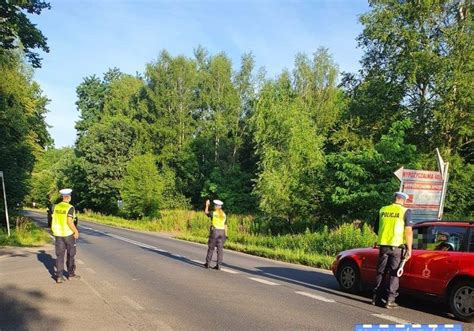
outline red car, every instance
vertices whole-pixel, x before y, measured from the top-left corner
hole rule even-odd
[[[474,318],[474,222],[445,222],[437,221],[417,223],[413,228],[413,251],[412,256],[405,265],[403,274],[400,279],[400,290],[404,292],[412,292],[425,294],[434,298],[445,300],[453,314],[460,320],[472,322]],[[376,275],[376,267],[379,249],[376,247],[347,250],[340,253],[332,266],[332,270],[342,289],[348,292],[357,292],[365,288],[374,287]]]

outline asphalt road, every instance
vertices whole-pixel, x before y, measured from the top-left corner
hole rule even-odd
[[[173,239],[166,235],[126,230],[80,221],[77,261],[77,273],[82,276],[81,282],[117,314],[117,319],[121,321],[120,328],[127,329],[230,330],[290,330],[301,329],[324,330],[353,330],[356,324],[438,324],[442,323],[453,324],[459,323],[448,315],[444,306],[409,297],[400,298],[401,308],[392,310],[371,306],[369,297],[348,294],[341,292],[333,275],[328,271],[275,261],[225,250],[224,267],[221,271],[203,269],[202,264],[207,250],[207,246]],[[42,213],[27,211],[27,215],[46,228],[46,216]],[[463,324],[463,330],[474,328],[469,324]]]

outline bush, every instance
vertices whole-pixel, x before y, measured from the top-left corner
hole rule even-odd
[[[16,225],[14,229],[11,230],[11,235],[9,238],[5,229],[0,230],[0,246],[41,246],[49,242],[50,239],[47,232],[37,226],[33,223],[26,217],[18,216],[13,219]]]

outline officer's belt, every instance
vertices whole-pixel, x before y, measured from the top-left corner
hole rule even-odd
[[[381,245],[378,247],[383,247],[388,248],[393,250],[398,248],[402,249],[404,247],[400,246],[393,246],[385,245]]]

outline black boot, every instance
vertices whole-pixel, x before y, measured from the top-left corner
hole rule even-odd
[[[400,306],[395,302],[387,302],[385,306],[385,308],[390,309],[397,308]]]
[[[207,269],[209,269],[209,265],[207,262],[203,264],[203,267]]]
[[[372,299],[371,304],[375,306],[377,304],[378,300],[377,294],[374,293],[372,297]]]
[[[218,270],[222,269],[221,268],[219,264],[218,264],[212,269]]]

